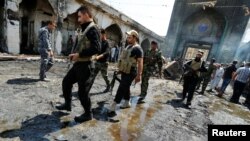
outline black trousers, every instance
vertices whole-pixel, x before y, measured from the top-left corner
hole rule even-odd
[[[190,76],[184,76],[183,93],[182,91],[183,97],[183,99],[185,99],[188,92],[187,102],[191,102],[193,98],[194,92],[198,81],[198,77]]]
[[[127,74],[122,72],[121,75],[121,79],[120,84],[117,91],[114,101],[119,104],[120,103],[122,99],[127,100],[131,99],[130,98],[130,87],[137,74],[137,71],[135,70],[131,70],[130,74]]]
[[[92,112],[91,109],[91,101],[90,97],[89,92],[92,86],[94,81],[93,68],[91,68],[91,63],[89,62],[76,62],[73,66],[68,72],[64,78],[62,83],[63,95],[66,103],[71,103],[72,97],[72,90],[73,84],[78,83],[78,95],[82,106],[87,114]]]
[[[239,102],[239,99],[246,85],[246,83],[242,83],[242,82],[236,80],[234,83],[233,94],[230,100],[230,101],[237,102],[235,103]]]

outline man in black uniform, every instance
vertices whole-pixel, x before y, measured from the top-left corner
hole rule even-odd
[[[205,72],[207,71],[205,67],[205,62],[201,60],[203,53],[202,52],[198,52],[195,58],[188,62],[184,64],[184,68],[185,67],[187,71],[184,73],[184,77],[183,92],[182,91],[183,96],[181,100],[182,101],[184,101],[186,97],[187,93],[188,93],[187,101],[186,105],[187,107],[191,105],[191,103],[193,96],[198,80],[199,76],[200,76],[200,72]]]
[[[91,13],[87,6],[82,6],[77,10],[78,16],[78,21],[81,25],[81,31],[78,38],[78,43],[74,52],[76,52],[69,55],[70,59],[75,62],[73,66],[66,75],[63,80],[62,84],[63,94],[65,101],[65,103],[61,105],[55,107],[59,110],[64,110],[71,111],[71,106],[72,94],[71,96],[72,88],[74,83],[78,83],[78,93],[81,104],[83,106],[85,113],[73,119],[77,122],[82,122],[87,121],[92,119],[91,101],[90,97],[89,92],[94,80],[93,68],[91,60],[94,55],[99,53],[101,48],[100,36],[97,28],[93,21]]]
[[[121,73],[121,80],[114,101],[110,106],[108,116],[112,117],[116,115],[115,111],[116,107],[116,105],[120,103],[123,98],[125,101],[121,107],[122,108],[129,108],[130,106],[130,101],[129,103],[130,97],[130,87],[134,79],[135,79],[135,83],[136,83],[140,82],[143,68],[143,51],[139,44],[138,43],[139,39],[139,35],[138,34],[135,30],[130,30],[132,31],[126,32],[128,45],[123,51],[119,60],[118,65],[119,72]]]
[[[97,54],[99,55],[95,57],[96,62],[95,65],[95,69],[94,74],[96,78],[96,74],[97,75],[100,70],[101,72],[101,74],[104,79],[106,83],[106,90],[105,88],[104,93],[108,92],[110,89],[110,82],[108,78],[108,65],[109,49],[109,44],[107,40],[105,31],[103,28],[101,31],[101,50],[100,54]]]

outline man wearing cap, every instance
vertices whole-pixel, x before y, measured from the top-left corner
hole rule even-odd
[[[187,107],[191,105],[191,101],[193,97],[194,92],[198,81],[198,77],[200,76],[200,72],[205,72],[208,70],[205,67],[205,62],[201,60],[203,53],[199,52],[198,52],[195,58],[191,60],[184,64],[185,70],[186,70],[184,74],[184,80],[182,96],[183,96],[181,100],[182,101],[184,101],[186,97],[186,96],[188,92],[188,95],[186,105]]]
[[[127,40],[128,46],[124,49],[118,62],[118,65],[119,73],[121,73],[121,80],[114,100],[109,109],[108,116],[112,117],[116,115],[115,108],[116,110],[116,105],[120,103],[123,98],[125,100],[121,108],[129,108],[130,106],[130,101],[129,103],[130,97],[130,87],[134,79],[135,79],[135,84],[141,81],[141,77],[143,68],[143,51],[139,44],[138,45],[139,40],[139,36],[137,32],[134,30],[130,30],[132,31],[126,32],[127,36]]]
[[[222,97],[224,92],[225,92],[225,91],[227,87],[231,81],[233,73],[238,69],[236,67],[237,61],[233,61],[231,65],[229,67],[225,68],[225,71],[223,77],[223,82],[218,94],[218,97]]]
[[[158,46],[157,42],[153,41],[151,43],[151,49],[146,51],[144,55],[143,69],[142,78],[141,89],[141,93],[138,100],[138,103],[143,103],[143,101],[145,98],[147,94],[147,91],[149,83],[148,82],[151,75],[155,68],[156,64],[158,65],[159,72],[160,78],[162,74],[162,68],[163,62],[161,57],[162,55],[160,54],[162,54],[160,50],[158,50]]]
[[[216,69],[216,66],[214,64],[216,60],[214,59],[216,58],[212,58],[208,67],[207,73],[206,71],[203,76],[202,90],[198,93],[203,94],[204,94],[204,92],[207,86],[211,79],[211,75],[213,74]]]

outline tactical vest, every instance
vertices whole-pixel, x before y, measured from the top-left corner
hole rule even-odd
[[[75,51],[77,53],[79,53],[86,49],[90,48],[91,42],[90,44],[90,40],[87,38],[86,34],[89,30],[92,27],[96,25],[92,22],[85,30],[84,32],[80,32],[78,36],[78,41]],[[86,56],[82,57],[79,57],[77,61],[78,61],[82,62],[91,61],[91,60],[93,56]]]
[[[135,57],[131,57],[131,53],[133,49],[133,48],[138,46],[138,44],[135,45],[131,47],[129,46],[124,49],[121,55],[120,59],[118,63],[118,67],[119,71],[123,72],[127,74],[129,74],[131,70],[132,67],[137,67],[137,59],[136,61]]]
[[[195,70],[195,71],[199,69],[200,69],[201,65],[202,65],[202,61],[196,62],[194,59],[191,63],[190,67],[194,70]],[[196,72],[197,76],[200,76],[200,72],[197,71],[198,72]]]

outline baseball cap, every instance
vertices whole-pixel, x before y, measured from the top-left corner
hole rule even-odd
[[[138,32],[134,30],[131,30],[125,33],[128,35],[131,35],[137,37],[135,38],[139,38]]]

